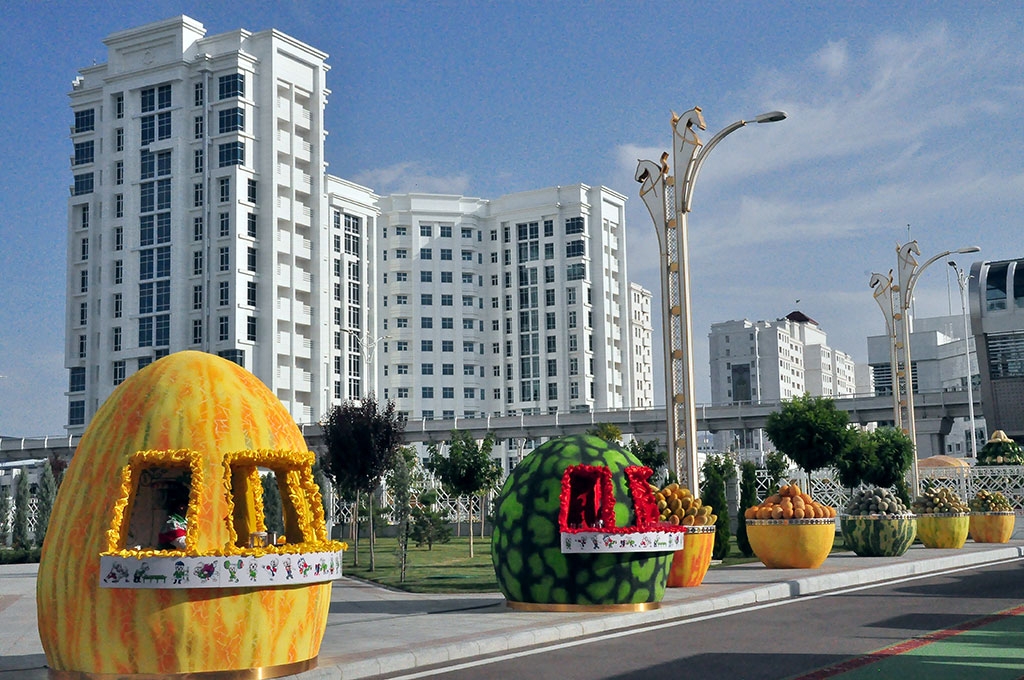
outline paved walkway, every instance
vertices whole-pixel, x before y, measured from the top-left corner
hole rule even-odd
[[[336,581],[318,668],[295,677],[305,680],[364,678],[504,651],[748,605],[955,568],[985,564],[1024,557],[1024,529],[1007,545],[968,543],[962,550],[936,550],[915,546],[900,558],[862,558],[846,552],[834,554],[817,570],[768,570],[758,563],[711,569],[701,587],[669,589],[660,610],[631,614],[577,614],[513,612],[506,607],[500,594],[419,595],[393,591],[349,579]],[[46,678],[45,661],[37,634],[34,592],[36,565],[0,565],[0,680],[15,678],[33,680]]]

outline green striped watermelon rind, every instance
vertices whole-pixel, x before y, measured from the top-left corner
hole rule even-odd
[[[857,556],[874,557],[897,557],[903,555],[913,543],[917,533],[917,515],[908,513],[895,515],[840,515],[840,523],[845,543]]]
[[[499,588],[508,601],[541,604],[578,605],[634,604],[662,601],[674,552],[579,554],[562,554],[558,526],[562,475],[568,466],[581,464],[606,466],[611,469],[617,527],[636,526],[636,514],[625,468],[642,465],[632,454],[618,446],[592,436],[571,435],[546,442],[523,459],[507,478],[495,502],[495,525],[492,534],[492,559]]]

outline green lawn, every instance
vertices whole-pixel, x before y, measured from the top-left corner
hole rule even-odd
[[[419,548],[410,545],[405,583],[399,581],[396,538],[378,538],[376,544],[376,571],[369,572],[369,543],[367,539],[360,540],[360,567],[353,567],[354,550],[351,541],[344,555],[344,574],[353,576],[411,592],[424,593],[491,592],[498,591],[490,555],[490,537],[474,538],[475,558],[469,559],[469,539],[464,536],[445,544],[435,544],[433,550],[428,550],[426,546]],[[730,541],[730,553],[720,566],[740,564],[758,561],[756,557],[744,557],[738,552],[734,535]],[[842,535],[837,532],[833,552],[845,550]]]

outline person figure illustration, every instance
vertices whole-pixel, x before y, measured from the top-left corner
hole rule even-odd
[[[166,506],[168,517],[158,537],[159,548],[167,550],[185,550],[187,525],[186,519],[188,500],[188,488],[177,482],[166,491]]]

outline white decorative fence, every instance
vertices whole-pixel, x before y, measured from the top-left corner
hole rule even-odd
[[[438,483],[429,478],[420,480],[413,484],[411,494],[413,499],[417,498],[423,491],[431,489],[437,493],[437,501],[432,507],[450,522],[465,522],[471,519],[479,522],[481,510],[481,498],[477,496],[454,496],[445,491]],[[344,501],[335,493],[332,499],[333,525],[349,525],[352,521],[355,503]],[[392,508],[394,504],[393,493],[383,484],[383,493],[380,499],[383,507]],[[493,494],[488,494],[484,500],[484,516],[490,512]],[[389,523],[393,523],[397,520],[390,511],[386,517]],[[361,513],[360,521],[365,521],[365,516]],[[361,503],[365,508],[365,500],[361,498]]]

